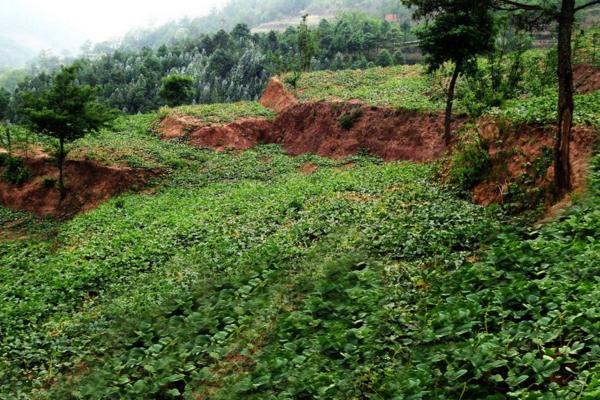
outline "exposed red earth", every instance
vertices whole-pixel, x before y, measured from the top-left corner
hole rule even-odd
[[[289,107],[299,103],[299,102],[294,95],[286,90],[284,84],[277,78],[272,78],[269,82],[259,102],[265,107],[280,113]]]
[[[272,128],[272,123],[265,119],[241,119],[232,123],[223,125],[205,125],[199,120],[192,117],[184,116],[173,115],[165,117],[159,126],[162,140],[170,140],[178,138],[183,140],[190,145],[202,148],[211,148],[220,151],[228,149],[246,150],[263,141],[268,137]]]
[[[141,188],[149,178],[158,174],[156,171],[123,167],[104,166],[92,161],[84,160],[68,160],[65,165],[66,186],[68,190],[65,198],[61,200],[59,191],[54,183],[58,177],[58,172],[55,162],[48,156],[41,154],[21,158],[33,177],[23,185],[15,186],[0,179],[0,204],[9,209],[27,211],[42,217],[67,217],[75,214],[93,209],[103,202],[118,194],[134,189]]]
[[[575,66],[573,70],[574,78],[574,86],[577,93],[583,94],[590,93],[594,91],[600,90],[600,68],[585,64],[580,64]]]
[[[407,160],[418,162],[427,162],[436,160],[444,154],[446,147],[442,136],[444,119],[442,113],[422,113],[411,111],[400,111],[391,109],[344,103],[304,103],[291,106],[285,109],[275,120],[267,142],[281,144],[285,151],[292,155],[299,155],[305,153],[312,153],[322,156],[340,159],[363,152],[381,157],[386,161]],[[340,122],[343,117],[355,114],[356,118],[351,127],[344,130]]]
[[[491,120],[483,120],[479,122],[480,136],[489,143],[489,152],[492,163],[491,172],[488,179],[476,186],[473,192],[473,199],[477,204],[487,205],[503,202],[503,196],[510,182],[530,171],[533,164],[542,154],[544,149],[553,150],[554,145],[555,127],[518,126],[514,127],[507,126],[501,127],[497,121]],[[575,126],[573,129],[570,150],[570,157],[572,172],[572,183],[576,192],[585,186],[588,162],[592,155],[594,143],[597,139],[597,135],[591,127],[581,126]],[[553,179],[553,167],[551,166],[546,172],[545,176],[534,183],[546,192],[550,192]]]
[[[338,159],[364,152],[381,157],[386,161],[407,160],[418,162],[427,162],[435,160],[442,156],[446,148],[441,133],[443,129],[443,115],[439,113],[420,113],[412,111],[403,111],[345,103],[319,102],[321,103],[300,103],[287,107],[271,122],[265,119],[246,119],[223,125],[203,125],[202,121],[193,117],[172,115],[165,118],[158,127],[164,140],[180,139],[193,146],[214,149],[221,151],[227,149],[246,150],[259,143],[279,143],[289,155],[297,155],[309,153]],[[346,129],[341,126],[340,119],[354,113],[358,113],[351,127]],[[459,122],[457,128],[463,123]]]
[[[289,155],[309,153],[338,159],[364,152],[381,157],[386,161],[407,160],[417,162],[431,162],[446,156],[448,148],[442,139],[443,125],[443,113],[427,113],[369,106],[356,102],[330,102],[300,103],[276,77],[269,84],[260,102],[265,106],[277,111],[278,115],[273,122],[262,119],[237,121],[233,124],[205,126],[200,120],[187,116],[169,116],[163,120],[160,129],[163,139],[181,138],[191,145],[222,150],[229,148],[245,150],[259,143],[279,143]],[[533,162],[540,157],[544,148],[552,149],[554,141],[554,127],[529,126],[501,127],[500,122],[490,119],[481,119],[478,125],[479,134],[491,145],[489,149],[492,162],[492,172],[489,178],[474,188],[473,197],[474,202],[486,205],[502,202],[507,185],[526,172]],[[584,186],[586,168],[596,136],[591,127],[575,126],[573,133],[571,160],[574,186],[576,190]],[[600,70],[589,66],[581,65],[576,67],[576,86],[581,93],[600,89]],[[550,166],[545,177],[536,183],[545,190],[551,186],[553,170]],[[342,118],[354,115],[349,126],[343,127]],[[464,121],[459,119],[453,129],[463,127]]]

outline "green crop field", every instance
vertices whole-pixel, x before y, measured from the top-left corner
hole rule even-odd
[[[137,20],[133,11],[122,21],[102,3],[94,8],[95,25],[70,3],[24,9],[14,0],[1,14],[85,29],[63,44],[50,24],[42,36],[24,22],[0,27],[0,54],[6,54],[6,38],[27,38],[53,48],[25,64],[0,71],[0,400],[600,400],[600,139],[600,30],[594,23],[600,12],[594,1],[480,2],[317,0],[230,0],[211,11],[200,0],[195,18],[189,9],[145,3],[142,18],[161,22],[101,43],[86,42],[74,56],[68,55],[80,35],[108,39],[107,27],[121,31]],[[256,32],[263,21],[293,19],[300,24],[279,32]],[[315,10],[332,18],[317,22]],[[423,65],[399,65],[419,58]]]
[[[435,166],[400,162],[384,164],[375,158],[357,157],[335,161],[312,156],[288,157],[276,145],[260,146],[245,153],[217,153],[159,140],[152,130],[156,114],[120,118],[113,129],[77,142],[74,151],[105,163],[164,169],[167,173],[142,193],[122,195],[71,221],[40,220],[1,208],[0,265],[0,398],[23,399],[194,398],[350,398],[484,398],[502,390],[516,397],[595,398],[598,388],[599,248],[594,234],[600,226],[598,175],[594,172],[589,194],[564,217],[541,229],[520,228],[522,221],[506,217],[498,207],[484,208],[460,199],[437,183]],[[307,162],[319,169],[312,175],[301,173]]]

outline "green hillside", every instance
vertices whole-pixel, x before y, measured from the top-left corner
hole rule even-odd
[[[194,39],[155,49],[119,51],[22,82],[14,93],[0,91],[0,204],[0,268],[0,400],[131,400],[305,399],[350,400],[541,399],[594,400],[600,397],[600,199],[600,69],[584,60],[596,60],[595,30],[577,37],[573,126],[570,142],[573,190],[558,199],[553,177],[557,92],[555,52],[530,49],[526,42],[513,52],[498,47],[491,55],[470,58],[472,69],[458,78],[452,136],[443,139],[445,92],[454,66],[447,62],[431,74],[422,66],[395,65],[387,48],[371,49],[371,43],[385,43],[393,50],[400,28],[354,13],[317,29],[325,63],[311,72],[294,69],[271,82],[261,102],[281,110],[277,113],[255,101],[269,78],[261,65],[295,53],[296,36],[313,35],[306,27],[280,34],[254,36],[245,26],[201,37],[202,49]],[[235,11],[236,0],[220,12],[254,13],[255,23],[306,9],[322,12],[347,7],[387,7],[385,2],[247,1]],[[57,168],[63,164],[57,135],[67,135],[66,190],[62,192]],[[368,34],[389,30],[394,41]],[[120,109],[112,120],[104,105]]]
[[[126,399],[405,398],[494,398],[499,392],[515,398],[595,398],[600,387],[598,362],[599,246],[594,234],[600,227],[600,160],[592,160],[589,190],[565,215],[543,227],[528,228],[527,219],[506,215],[502,208],[473,205],[439,182],[437,164],[387,163],[365,155],[335,161],[310,155],[292,158],[275,145],[263,145],[246,152],[218,152],[160,140],[154,130],[158,113],[120,118],[114,128],[76,143],[72,155],[110,164],[162,169],[166,173],[141,192],[123,195],[69,221],[40,220],[25,214],[0,208],[0,294],[4,300],[0,305],[0,398],[23,399]],[[384,105],[409,106],[397,103],[398,86],[387,86],[385,77],[407,76],[400,86],[418,110],[438,107],[427,96],[421,98],[424,77],[413,67],[368,71],[359,77],[352,72],[306,74],[296,88],[308,99],[321,99],[323,92],[345,100],[357,98],[369,102],[379,93]],[[181,107],[176,112],[216,122],[229,122],[237,116],[270,115],[257,104]],[[381,77],[382,86],[371,85],[373,74]]]

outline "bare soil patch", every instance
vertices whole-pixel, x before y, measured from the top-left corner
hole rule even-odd
[[[574,86],[577,93],[583,94],[590,93],[595,91],[600,90],[600,68],[589,65],[584,64],[580,64],[575,66],[573,70],[574,78]]]
[[[124,167],[104,166],[90,160],[68,160],[65,165],[65,174],[68,193],[62,201],[59,191],[54,183],[58,178],[58,170],[53,159],[45,155],[36,156],[22,159],[31,174],[31,179],[18,187],[0,179],[0,204],[9,209],[27,211],[42,217],[50,216],[59,218],[68,217],[80,212],[91,210],[115,195],[131,190],[141,189],[150,178],[159,174],[158,170],[136,169]]]
[[[532,170],[544,152],[553,151],[555,140],[555,126],[519,126],[513,127],[501,124],[493,120],[485,120],[480,122],[479,127],[480,134],[489,144],[489,152],[492,164],[491,172],[486,180],[476,186],[473,192],[473,198],[476,203],[484,205],[504,202],[504,195],[507,191],[508,185],[527,174],[532,175]],[[598,136],[591,127],[581,126],[573,127],[570,158],[572,171],[572,180],[575,191],[580,191],[585,187],[588,163],[592,155],[594,144]],[[549,166],[536,180],[534,184],[548,195],[550,194],[554,175],[553,167]]]

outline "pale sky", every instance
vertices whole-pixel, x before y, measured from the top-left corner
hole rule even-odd
[[[212,8],[218,7],[228,0],[0,0],[0,35],[19,41],[31,47],[44,48],[48,47],[57,48],[64,41],[64,47],[71,48],[87,39],[97,42],[121,36],[132,29],[147,26],[152,23],[158,24],[187,17],[195,17],[208,14]]]

